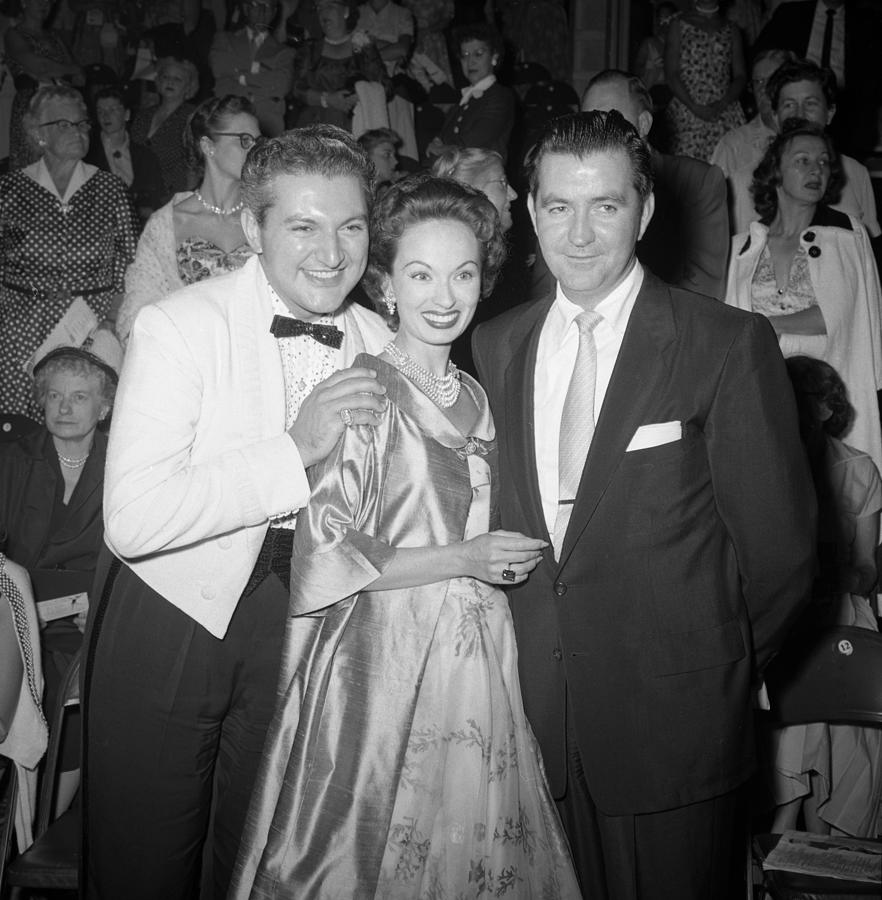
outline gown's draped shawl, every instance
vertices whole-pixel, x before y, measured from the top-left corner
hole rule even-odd
[[[425,395],[383,361],[363,354],[354,364],[376,369],[390,403],[379,427],[348,427],[336,449],[313,473],[314,494],[298,521],[292,567],[292,600],[280,686],[279,711],[271,730],[230,897],[275,897],[278,884],[297,885],[298,900],[320,895],[353,898],[356,885],[365,886],[363,895],[373,897],[390,827],[396,789],[388,774],[401,771],[429,649],[450,582],[372,594],[363,590],[385,570],[394,548],[449,544],[488,530],[496,462],[495,435],[485,395],[466,374],[461,377],[481,412],[471,436],[463,436]]]

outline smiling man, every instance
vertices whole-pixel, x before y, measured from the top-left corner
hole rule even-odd
[[[663,283],[640,265],[634,250],[654,211],[649,149],[618,111],[565,116],[548,123],[532,154],[528,206],[543,254],[558,283],[553,294],[477,327],[473,354],[494,414],[500,451],[500,508],[502,528],[546,538],[552,545],[526,582],[510,590],[525,708],[540,744],[551,788],[570,840],[585,897],[621,900],[700,900],[731,897],[736,791],[753,769],[751,690],[807,594],[813,563],[813,494],[798,433],[793,396],[773,331],[767,322]]]
[[[346,300],[366,266],[373,171],[365,153],[345,132],[321,124],[257,143],[242,168],[243,228],[256,255],[239,271],[188,287],[139,312],[132,332],[118,395],[105,481],[106,548],[99,563],[88,628],[84,691],[86,710],[85,874],[88,897],[164,900],[197,897],[203,841],[211,840],[211,896],[224,898],[274,701],[287,610],[290,557],[296,513],[310,498],[305,469],[329,453],[347,424],[376,424],[385,407],[382,388],[368,369],[345,369],[359,352],[378,353],[391,336],[380,317]]]

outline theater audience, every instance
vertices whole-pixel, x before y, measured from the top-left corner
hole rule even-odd
[[[50,12],[50,0],[20,0],[21,14],[16,24],[7,30],[4,43],[6,61],[16,89],[9,126],[10,130],[10,169],[20,168],[34,161],[38,155],[26,136],[23,119],[31,99],[39,87],[67,81],[82,81],[82,71],[58,33],[45,26]]]
[[[272,137],[284,131],[285,103],[293,81],[294,50],[278,41],[271,29],[279,9],[279,0],[243,0],[244,25],[236,31],[221,31],[214,37],[209,58],[215,81],[214,92],[216,96],[235,95],[247,97],[254,106],[262,133]]]
[[[755,100],[757,111],[755,116],[747,122],[728,131],[720,138],[709,161],[720,167],[728,179],[739,168],[754,170],[777,131],[774,114],[766,87],[771,76],[783,63],[794,58],[788,51],[773,49],[758,54],[754,60],[751,69],[749,86]]]
[[[811,464],[819,502],[818,573],[806,621],[815,627],[836,624],[879,630],[869,597],[874,597],[877,579],[876,558],[882,502],[882,479],[870,456],[839,439],[849,429],[852,412],[845,384],[832,367],[817,359],[798,355],[786,361],[800,413],[800,429]],[[834,831],[856,837],[877,837],[880,822],[877,804],[882,766],[880,729],[839,724],[807,723],[772,730],[770,764],[774,799],[777,806],[771,831],[778,833],[798,827],[798,814],[802,811],[806,830],[821,834]]]
[[[830,127],[840,150],[861,159],[873,146],[873,112],[882,100],[882,80],[879,76],[879,49],[882,45],[882,16],[877,2],[864,0],[790,0],[777,5],[770,19],[756,39],[754,52],[772,48],[786,48],[796,55],[832,72],[840,91],[838,115]]]
[[[801,117],[827,128],[836,116],[836,84],[832,74],[810,62],[796,60],[782,64],[770,78],[767,87],[777,129],[779,132],[789,117]],[[847,155],[840,155],[844,178],[840,197],[830,197],[830,206],[856,218],[864,225],[872,238],[877,238],[882,232],[879,225],[875,200],[869,174],[865,166]],[[734,233],[745,231],[757,216],[750,189],[753,177],[753,170],[743,166],[730,176],[731,201],[730,208]]]
[[[767,316],[775,329],[784,356],[807,355],[823,360],[839,372],[856,413],[851,429],[842,435],[852,446],[868,454],[877,467],[882,466],[882,438],[876,392],[882,385],[882,332],[880,328],[880,284],[867,233],[856,218],[829,207],[830,199],[836,196],[842,182],[842,166],[832,141],[821,126],[804,120],[791,120],[773,141],[756,170],[751,190],[760,219],[750,224],[750,230],[733,238],[726,302]]]
[[[34,400],[43,412],[45,425],[12,443],[0,443],[0,547],[7,557],[28,570],[36,602],[90,592],[103,533],[102,499],[107,437],[97,426],[110,415],[123,350],[109,329],[92,333],[83,344],[56,347],[39,360],[34,369]],[[44,708],[52,709],[69,664],[81,646],[83,615],[78,621],[69,616],[51,621],[42,628],[40,641],[46,686]],[[56,813],[67,808],[79,784],[79,712],[74,710],[67,718],[61,748]]]
[[[426,155],[431,158],[438,156],[449,146],[474,147],[496,151],[506,161],[509,141],[515,118],[515,95],[511,90],[497,82],[495,71],[502,61],[504,48],[501,36],[490,26],[479,23],[458,29],[455,35],[455,43],[463,74],[468,82],[457,105],[453,106],[448,113],[438,136],[431,141],[426,150]]]
[[[743,48],[739,30],[721,14],[719,0],[692,0],[691,9],[674,18],[668,29],[665,50],[665,76],[673,95],[666,112],[671,153],[708,161],[720,137],[734,127],[743,124],[745,117],[738,101],[746,81]]]
[[[24,366],[78,297],[83,299],[99,321],[112,314],[122,295],[124,273],[134,254],[136,242],[136,217],[125,185],[114,176],[82,161],[89,147],[90,120],[81,95],[70,87],[43,87],[33,96],[25,120],[26,131],[40,155],[39,161],[0,178],[0,308],[3,312],[3,327],[0,331],[0,409],[7,413],[40,414],[30,403],[31,383]]]
[[[95,95],[94,101],[95,115],[100,131],[91,141],[85,161],[117,176],[130,188],[133,201],[143,223],[161,205],[165,190],[161,167],[154,153],[147,147],[131,140],[126,126],[131,116],[124,91],[117,87],[107,87],[99,90]]]
[[[126,274],[125,295],[117,321],[117,334],[125,344],[138,311],[143,307],[186,285],[239,268],[253,254],[241,226],[239,214],[243,207],[240,191],[241,169],[248,151],[260,136],[259,126],[252,106],[246,98],[235,96],[205,100],[190,117],[185,136],[194,171],[202,171],[201,183],[195,191],[178,193],[150,218],[138,243],[135,259]]]
[[[131,134],[134,141],[145,145],[153,151],[161,164],[166,190],[165,201],[174,193],[192,188],[193,180],[184,146],[184,137],[188,118],[194,107],[190,102],[198,91],[198,73],[193,62],[172,57],[163,57],[157,62],[156,85],[160,101],[155,107],[142,107],[135,116],[131,129]]]
[[[363,31],[353,31],[348,24],[350,8],[343,0],[318,0],[318,14],[323,37],[309,41],[301,58],[300,70],[295,80],[292,95],[301,104],[296,119],[297,127],[313,123],[333,124],[348,131],[352,131],[352,113],[358,101],[354,83],[361,80],[386,84],[388,78],[384,64],[375,45]]]

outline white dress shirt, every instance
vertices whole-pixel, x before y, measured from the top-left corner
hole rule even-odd
[[[578,327],[573,322],[584,309],[566,298],[558,283],[556,297],[543,325],[538,345],[534,383],[534,413],[536,466],[544,516],[549,535],[553,533],[558,511],[559,489],[558,461],[560,424],[567,392],[575,364],[579,343]],[[630,271],[619,285],[593,309],[603,318],[593,331],[597,350],[597,371],[594,402],[595,422],[599,419],[602,406],[635,301],[644,280],[644,270],[636,260]]]

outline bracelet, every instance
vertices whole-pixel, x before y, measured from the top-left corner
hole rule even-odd
[[[327,92],[321,92],[320,97],[320,103],[323,108],[328,108],[328,96]]]

